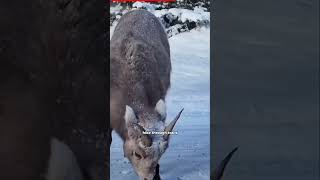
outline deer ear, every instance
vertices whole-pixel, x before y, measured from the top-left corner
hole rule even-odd
[[[161,98],[157,103],[155,107],[155,111],[161,116],[161,120],[164,120],[166,117],[166,107],[165,103]]]
[[[138,123],[137,122],[136,116],[134,112],[134,111],[130,106],[126,105],[126,109],[124,119],[125,117],[126,124]]]

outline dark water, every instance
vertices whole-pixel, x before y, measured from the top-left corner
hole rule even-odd
[[[235,155],[228,167],[224,179],[231,180],[302,180],[319,180],[319,22],[319,1],[313,0],[244,0],[240,1],[232,0],[217,0],[214,4],[214,17],[212,48],[212,78],[215,82],[211,84],[215,91],[213,97],[214,121],[212,125],[213,151],[211,156],[214,160],[212,166],[216,165],[233,147],[239,146],[239,150]]]

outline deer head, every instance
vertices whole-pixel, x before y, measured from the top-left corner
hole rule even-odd
[[[130,106],[126,106],[125,115],[126,126],[128,134],[128,136],[124,144],[124,156],[128,158],[133,166],[136,172],[139,176],[141,180],[151,180],[155,177],[156,173],[156,169],[159,160],[162,155],[166,150],[168,146],[170,134],[164,132],[171,132],[173,129],[183,110],[180,111],[173,121],[171,121],[169,125],[165,126],[166,112],[166,107],[164,101],[160,99],[157,103],[154,108],[146,112],[142,112],[136,113],[134,111]],[[152,134],[152,132],[163,132],[163,134]]]

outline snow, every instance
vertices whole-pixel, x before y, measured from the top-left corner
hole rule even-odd
[[[148,3],[142,2],[137,2],[133,3],[132,7],[135,8],[143,8],[149,11],[152,11],[160,7],[161,7],[161,5]]]
[[[110,12],[112,13],[119,14],[117,13],[121,12],[122,7],[121,4],[118,4],[114,6],[110,6]]]
[[[169,40],[171,51],[172,70],[171,81],[171,86],[166,99],[168,117],[167,121],[172,120],[177,113],[183,108],[185,109],[176,125],[175,130],[179,133],[176,135],[172,135],[169,147],[160,160],[160,174],[162,179],[169,180],[205,180],[210,179],[209,169],[210,163],[210,109],[210,44],[210,30],[207,28],[196,29],[173,36]],[[111,167],[110,171],[112,180],[117,180],[138,179],[129,161],[123,155],[122,145],[123,143],[119,136],[113,132],[113,139],[110,152]],[[111,27],[111,35],[114,27]]]
[[[196,8],[193,10],[186,9],[174,8],[166,9],[156,10],[153,12],[155,16],[160,18],[162,16],[166,14],[171,13],[172,14],[174,18],[178,18],[178,20],[182,22],[186,22],[187,20],[197,22],[206,21],[210,21],[210,12],[206,12],[205,9],[205,8],[198,7],[194,7]]]
[[[205,26],[209,26],[210,20],[210,12],[208,12],[207,8],[200,6],[196,6],[191,9],[181,8],[168,8],[163,5],[141,2],[134,2],[131,9],[127,7],[123,7],[119,4],[111,6],[110,13],[111,13],[110,24],[112,26],[119,20],[121,16],[130,10],[139,9],[145,9],[154,14],[161,21],[164,26],[169,37],[173,36],[177,34],[191,30],[195,28],[200,28]]]

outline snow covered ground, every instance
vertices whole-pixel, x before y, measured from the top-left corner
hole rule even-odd
[[[201,28],[178,34],[169,39],[171,50],[172,71],[171,80],[172,84],[166,99],[168,115],[167,121],[172,120],[182,107],[185,109],[175,128],[178,133],[177,135],[172,135],[169,147],[160,160],[160,174],[162,179],[167,180],[208,180],[210,177],[209,171],[210,161],[210,72],[210,32],[209,28]],[[138,178],[128,160],[123,156],[122,141],[116,133],[113,133],[113,139],[110,154],[111,167],[110,170],[112,180],[133,180]],[[114,27],[111,27],[111,37]]]

